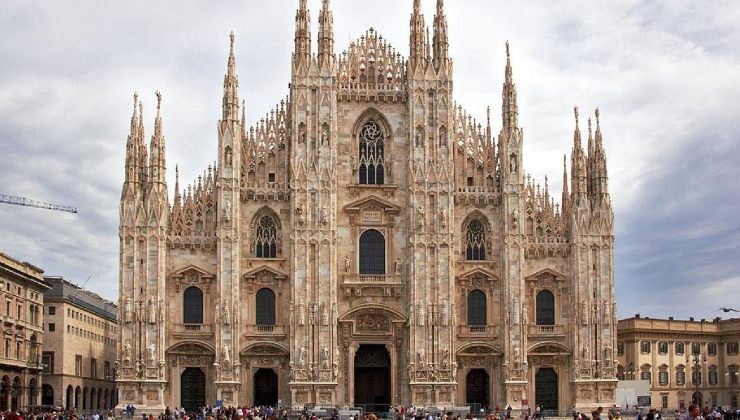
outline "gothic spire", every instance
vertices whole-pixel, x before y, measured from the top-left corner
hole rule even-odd
[[[222,117],[222,121],[239,121],[238,78],[236,74],[234,47],[234,34],[232,30],[230,34],[230,49],[227,67],[227,72],[224,78],[224,87]]]
[[[330,9],[330,4],[329,0],[322,0],[322,8],[319,17],[318,53],[319,65],[331,64],[334,58],[334,46],[333,23],[333,15]]]
[[[179,208],[181,205],[181,201],[182,199],[181,194],[179,188],[179,169],[177,164],[176,163],[175,172],[175,177],[174,198],[174,208]]]
[[[299,0],[299,7],[296,13],[295,24],[295,36],[294,40],[295,44],[294,51],[294,64],[302,63],[307,64],[310,58],[311,50],[311,42],[310,19],[307,7],[307,0]]]
[[[487,106],[486,113],[486,138],[488,143],[490,144],[492,140],[492,136],[491,117],[490,119],[491,111],[490,106]]]
[[[415,68],[420,63],[424,63],[425,56],[427,52],[424,17],[421,11],[420,0],[414,0],[413,10],[410,21],[410,28],[409,63],[411,68]]]
[[[579,115],[578,108],[577,105],[574,109],[575,120],[574,143],[571,158],[571,192],[575,200],[574,204],[584,202],[587,196],[587,185],[586,187],[587,177],[586,160],[581,142],[581,135],[579,125]]]
[[[510,57],[510,50],[509,43],[507,40],[506,45],[506,57],[505,80],[502,93],[502,111],[503,129],[505,130],[519,127],[518,126],[518,111],[516,87],[513,81],[513,74]]]
[[[442,66],[446,65],[449,59],[448,52],[449,47],[448,38],[448,28],[446,16],[444,10],[444,0],[437,0],[437,8],[434,20],[434,27],[433,46],[434,58],[433,58],[435,70],[439,71]]]
[[[562,185],[561,206],[562,210],[561,214],[566,215],[567,213],[569,197],[568,185],[567,162],[566,164],[567,158],[565,154],[563,156],[563,178]]]
[[[150,142],[150,154],[149,177],[149,181],[153,183],[158,183],[162,184],[166,183],[165,176],[165,139],[162,133],[161,106],[162,96],[160,92],[156,90],[157,102],[157,109],[155,119],[155,124],[154,133]]]
[[[126,147],[125,170],[125,179],[124,184],[136,181],[137,153],[138,141],[137,143],[139,133],[137,109],[138,105],[138,93],[134,91],[133,111],[130,124],[130,132],[127,139]]]
[[[608,177],[606,161],[606,153],[603,145],[602,134],[600,126],[600,112],[598,107],[595,111],[596,121],[595,148],[595,157],[594,164],[596,175],[595,185],[596,189],[595,193],[601,198],[608,196]]]
[[[139,112],[138,135],[136,149],[137,147],[137,155],[138,159],[137,164],[137,174],[138,178],[137,180],[140,185],[146,185],[148,168],[148,157],[147,148],[145,142],[145,133],[143,119],[143,105],[141,101],[139,101]]]

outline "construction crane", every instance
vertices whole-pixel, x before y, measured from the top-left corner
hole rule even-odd
[[[44,202],[16,196],[0,194],[0,203],[8,204],[31,207],[47,209],[56,211],[60,211],[72,213],[77,213],[77,209],[74,207],[48,203]]]

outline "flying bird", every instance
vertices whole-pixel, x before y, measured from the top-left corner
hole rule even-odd
[[[740,312],[740,310],[735,309],[731,308],[720,307],[720,308],[716,310],[717,312],[722,311],[726,313],[729,312]]]

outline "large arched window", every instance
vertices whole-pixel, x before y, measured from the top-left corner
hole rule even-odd
[[[183,300],[183,322],[186,324],[203,324],[203,294],[201,290],[195,286],[191,286],[184,291]]]
[[[466,228],[465,238],[466,252],[466,260],[486,260],[486,237],[484,225],[479,219],[473,219],[468,224]]]
[[[361,128],[359,134],[359,184],[368,185],[383,185],[385,172],[384,167],[384,133],[381,125],[372,120],[368,120]]]
[[[275,325],[276,322],[275,317],[275,294],[270,288],[261,288],[256,295],[256,325]]]
[[[359,274],[385,274],[385,241],[383,236],[379,231],[370,229],[364,232],[360,237],[359,256]]]
[[[255,232],[255,236],[256,258],[276,258],[277,254],[277,228],[274,218],[268,215],[263,215],[257,222]]]
[[[552,292],[548,290],[542,290],[537,293],[536,300],[536,325],[555,325],[555,313],[554,296]]]
[[[486,295],[480,290],[473,290],[468,293],[467,304],[468,326],[484,326],[487,324],[486,309]]]

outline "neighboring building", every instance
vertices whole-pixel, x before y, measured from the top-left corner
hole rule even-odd
[[[652,408],[677,408],[696,403],[706,406],[738,406],[740,353],[740,318],[725,320],[720,319],[695,321],[692,317],[689,321],[637,317],[621,320],[618,324],[618,376],[620,380],[644,379],[650,382]]]
[[[0,309],[0,315],[2,319],[0,345],[0,413],[9,410],[21,410],[29,406],[37,405],[39,400],[41,377],[41,364],[40,353],[44,342],[43,319],[44,292],[50,288],[44,280],[42,270],[26,262],[22,262],[0,253],[0,301],[3,305]]]
[[[89,410],[103,410],[115,407],[116,399],[114,368],[118,330],[116,318],[117,308],[115,304],[60,277],[44,277],[53,286],[44,295],[46,312],[45,324],[47,337],[42,357],[44,370],[42,396],[42,404],[60,406],[66,409]]]
[[[313,404],[362,405],[373,412],[395,404],[450,407],[471,404],[519,408],[526,402],[552,411],[611,405],[615,402],[616,379],[613,215],[599,115],[582,140],[577,111],[569,181],[564,167],[562,203],[556,205],[546,182],[541,188],[526,175],[516,89],[507,44],[504,77],[491,77],[491,68],[479,71],[486,85],[503,82],[500,131],[496,138],[490,117],[475,121],[454,99],[446,20],[442,0],[438,0],[432,38],[428,36],[418,0],[413,1],[408,61],[372,28],[343,53],[335,55],[332,12],[326,0],[319,15],[318,55],[313,52],[306,0],[299,0],[289,95],[261,121],[247,128],[239,97],[233,35],[224,84],[222,118],[218,125],[217,162],[192,187],[168,189],[160,94],[151,141],[145,138],[141,103],[134,99],[120,207],[120,284],[119,407],[130,403],[147,411],[179,406],[191,409],[206,404]]]

